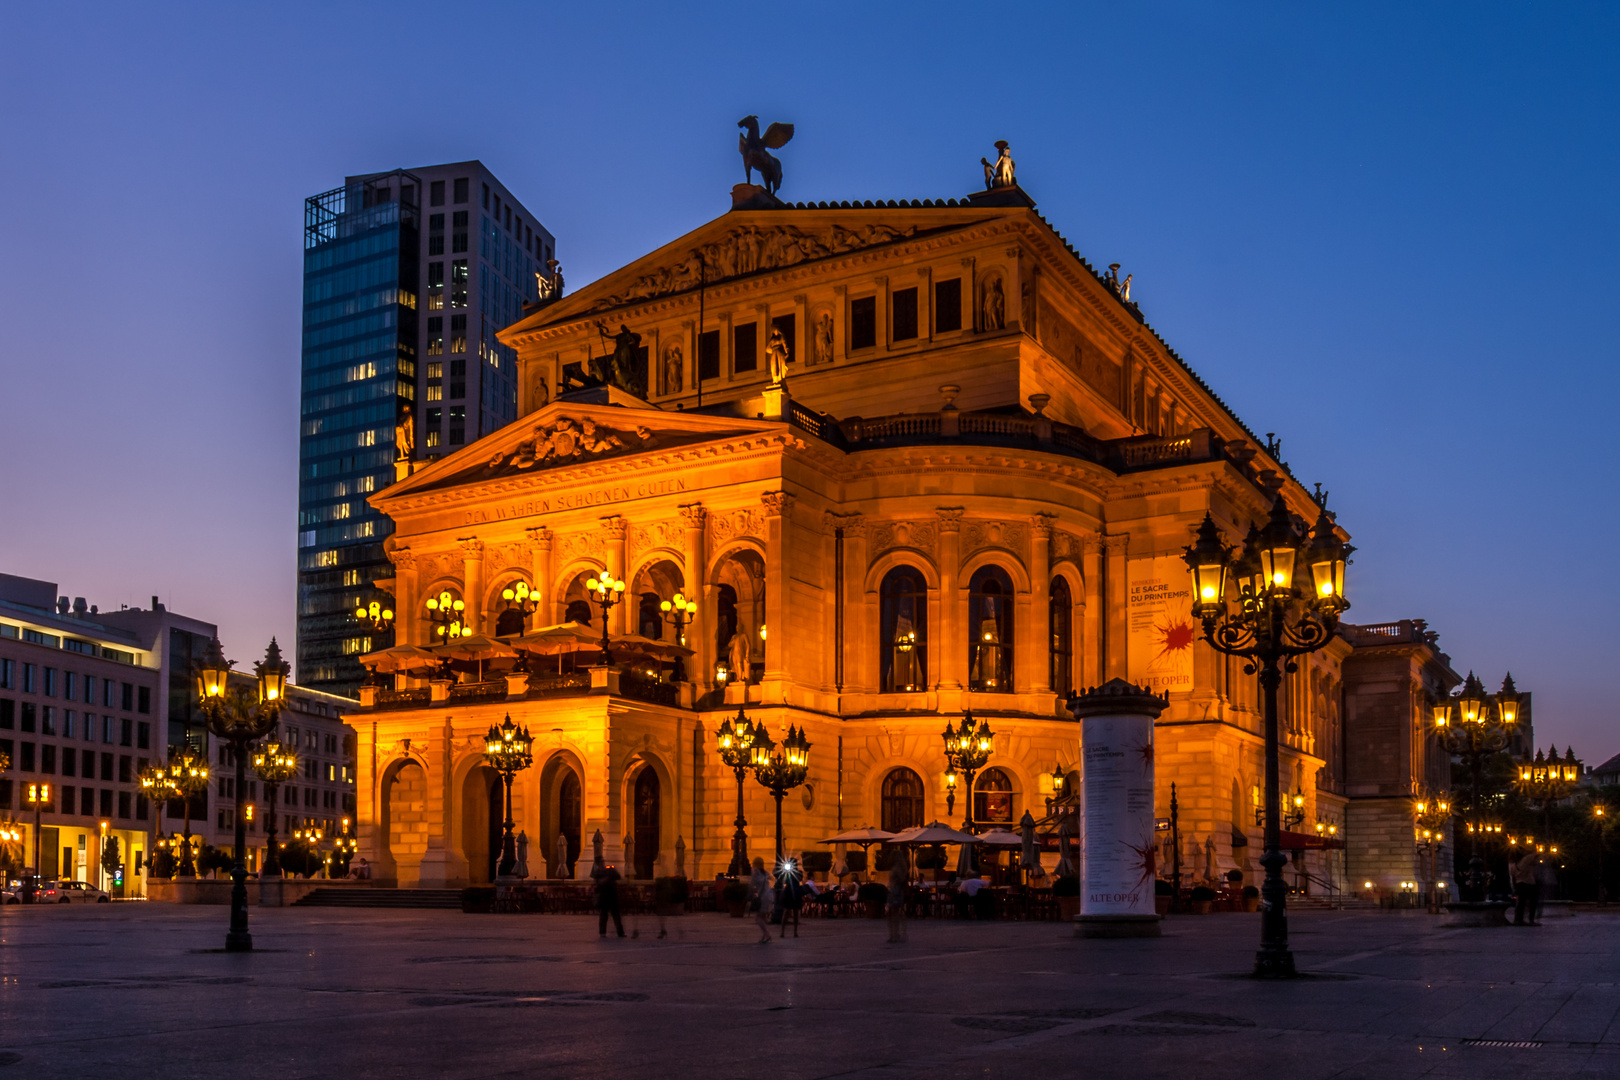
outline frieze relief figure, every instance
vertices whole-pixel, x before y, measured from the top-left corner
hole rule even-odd
[[[644,274],[628,287],[600,302],[592,310],[599,311],[636,301],[696,288],[701,280],[711,285],[725,279],[850,252],[916,235],[916,226],[899,227],[869,222],[853,228],[840,225],[827,226],[811,231],[789,225],[767,230],[750,225],[736,227],[720,239],[694,250],[686,260]]]
[[[594,456],[625,447],[627,439],[634,438],[634,445],[644,449],[652,444],[655,435],[646,427],[638,427],[633,437],[598,426],[594,419],[585,416],[580,422],[565,416],[557,419],[549,428],[543,425],[535,427],[532,438],[521,443],[510,453],[497,452],[489,461],[490,470],[506,467],[524,470],[548,463],[561,464],[588,456]]]

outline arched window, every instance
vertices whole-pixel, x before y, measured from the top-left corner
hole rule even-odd
[[[573,600],[567,605],[564,621],[573,621],[589,626],[592,622],[593,608],[589,601],[583,600]]]
[[[1001,768],[992,767],[983,771],[975,778],[974,807],[974,817],[976,822],[1011,824],[1015,819],[1013,785],[1010,776]]]
[[[926,644],[927,640],[927,585],[921,573],[910,566],[899,566],[889,571],[883,579],[880,588],[880,650],[881,684],[883,692],[914,692],[927,690]]]
[[[923,824],[923,785],[919,776],[908,768],[900,767],[890,771],[882,781],[880,829],[892,833]]]
[[[1073,691],[1072,658],[1072,595],[1066,578],[1059,576],[1052,580],[1050,590],[1049,614],[1050,654],[1050,686],[1059,697],[1066,697]]]
[[[525,629],[525,614],[520,608],[508,607],[500,612],[496,624],[495,635],[499,637],[522,634]]]
[[[640,595],[636,633],[653,640],[661,640],[664,621],[660,609],[661,597],[655,592],[645,592]]]
[[[1008,573],[993,565],[980,568],[970,580],[967,630],[968,634],[970,690],[977,692],[1012,692],[1013,636],[1013,587]]]
[[[738,616],[737,593],[733,586],[722,583],[716,587],[716,655],[723,660],[728,657],[728,648],[731,638],[738,628]]]

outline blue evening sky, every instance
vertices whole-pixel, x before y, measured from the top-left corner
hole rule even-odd
[[[0,75],[0,416],[4,423],[0,571],[46,578],[105,607],[163,596],[172,608],[220,623],[229,656],[253,660],[270,634],[293,639],[302,200],[353,173],[481,157],[552,229],[570,286],[577,287],[724,211],[741,171],[734,122],[745,113],[796,123],[782,195],[794,200],[962,196],[982,183],[977,159],[1005,137],[1041,210],[1093,264],[1123,263],[1148,319],[1257,432],[1276,431],[1298,476],[1323,482],[1360,549],[1352,573],[1355,622],[1427,617],[1458,666],[1497,684],[1507,669],[1535,696],[1539,736],[1599,762],[1616,752],[1616,482],[1618,9],[1602,4],[735,4],[392,4],[14,5]]]

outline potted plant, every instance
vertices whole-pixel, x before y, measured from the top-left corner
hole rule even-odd
[[[1163,879],[1155,879],[1155,905],[1156,913],[1161,917],[1167,915],[1170,911],[1174,897],[1172,883]]]
[[[689,891],[687,879],[683,876],[666,876],[656,878],[654,882],[654,891],[655,913],[661,916],[685,915]]]
[[[1191,907],[1194,914],[1202,915],[1210,912],[1213,901],[1217,898],[1214,890],[1207,886],[1200,885],[1193,888],[1190,894]]]
[[[1059,906],[1060,920],[1066,922],[1074,921],[1078,917],[1080,906],[1080,881],[1077,875],[1064,875],[1055,880],[1051,891]]]
[[[888,894],[888,888],[879,882],[866,882],[861,885],[857,893],[857,900],[861,905],[866,917],[875,919],[883,916]]]
[[[1243,906],[1244,911],[1252,913],[1258,911],[1260,894],[1259,889],[1251,885],[1247,885],[1242,888]]]
[[[721,900],[732,918],[740,918],[744,916],[750,892],[749,885],[739,880],[729,880],[721,890]]]

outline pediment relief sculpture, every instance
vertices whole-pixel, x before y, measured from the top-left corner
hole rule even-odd
[[[648,449],[657,441],[654,433],[644,426],[637,426],[632,433],[599,426],[593,418],[587,416],[577,420],[562,415],[553,424],[536,426],[532,438],[521,442],[514,450],[497,452],[490,460],[488,466],[491,470],[514,471],[526,470],[545,465],[559,465],[600,456],[629,447],[636,449]]]
[[[702,282],[710,284],[748,274],[785,267],[913,237],[918,231],[916,226],[895,227],[877,222],[851,227],[834,225],[811,229],[788,226],[762,228],[748,224],[731,229],[722,239],[697,247],[686,259],[643,275],[630,286],[598,302],[590,310],[596,311],[696,288]]]

